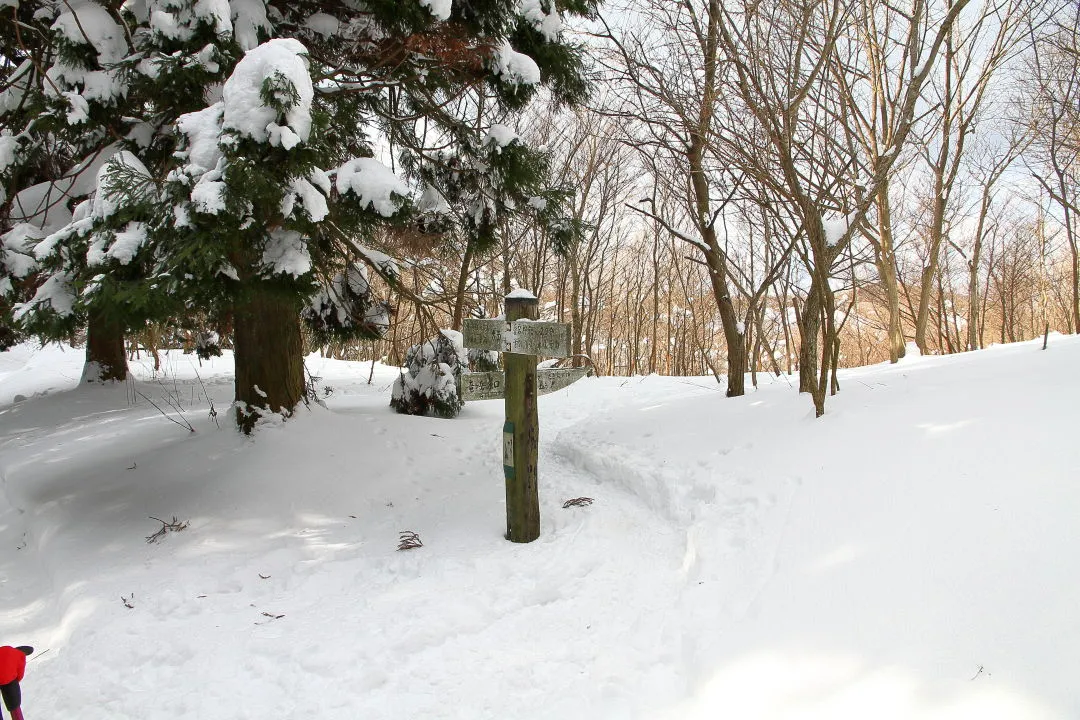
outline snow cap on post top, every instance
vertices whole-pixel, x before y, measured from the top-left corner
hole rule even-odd
[[[537,300],[538,298],[529,290],[523,288],[519,288],[514,290],[505,296],[505,300],[515,300],[519,301],[526,300]]]

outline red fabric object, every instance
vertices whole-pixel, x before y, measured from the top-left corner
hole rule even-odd
[[[10,712],[12,716],[11,720],[24,720],[22,712],[20,708],[17,708]]]
[[[11,682],[23,680],[26,663],[26,656],[22,651],[10,646],[2,646],[0,649],[0,685],[5,685]]]

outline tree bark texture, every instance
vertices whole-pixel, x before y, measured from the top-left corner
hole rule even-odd
[[[303,355],[298,312],[293,300],[258,287],[249,289],[249,295],[235,308],[235,399],[246,406],[247,410],[237,409],[237,424],[243,432],[250,433],[259,417],[259,411],[289,415],[302,398],[304,389]]]
[[[818,336],[821,326],[822,300],[821,294],[817,284],[813,283],[801,311],[799,327],[800,334],[799,353],[799,371],[800,375],[799,388],[800,393],[808,393],[815,394],[817,390],[818,354]]]
[[[90,312],[88,320],[85,363],[82,380],[86,382],[124,381],[127,377],[127,369],[123,327],[117,322],[110,319],[101,311]]]
[[[879,224],[879,239],[875,249],[875,257],[877,268],[884,287],[888,309],[888,343],[891,363],[896,363],[905,356],[906,348],[900,311],[899,288],[891,223],[892,219],[889,195],[889,186],[887,182],[882,184],[877,200]]]

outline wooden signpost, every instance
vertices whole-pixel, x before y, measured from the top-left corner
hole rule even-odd
[[[538,431],[537,396],[567,386],[587,373],[587,368],[567,368],[537,369],[537,355],[560,358],[570,356],[570,325],[537,321],[539,300],[529,292],[517,291],[505,298],[505,319],[467,319],[463,325],[464,347],[504,352],[505,372],[470,373],[462,376],[462,396],[465,401],[505,398],[505,419],[503,431],[503,462],[506,492],[507,538],[514,542],[532,542],[540,534],[537,462],[538,454]]]

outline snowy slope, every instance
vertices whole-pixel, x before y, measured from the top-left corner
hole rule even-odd
[[[1054,337],[1047,353],[1031,343],[849,371],[821,420],[784,377],[741,399],[727,399],[713,380],[696,378],[589,378],[541,400],[542,537],[528,546],[506,543],[499,441],[501,402],[473,402],[453,421],[396,416],[387,406],[394,369],[357,364],[308,358],[309,369],[335,390],[322,407],[247,440],[208,416],[209,398],[222,410],[232,396],[229,357],[197,366],[190,355],[170,354],[156,377],[147,362],[134,363],[138,381],[117,388],[78,387],[80,351],[19,347],[0,356],[0,643],[37,645],[23,688],[27,718],[491,718],[1075,718],[1080,716],[1080,447],[1078,440],[1080,341]],[[143,539],[161,526],[147,516],[188,521],[189,527],[150,545]],[[195,434],[166,419],[142,394],[176,417],[163,398],[182,404]],[[398,532],[419,532],[425,547],[398,553]],[[562,509],[563,500],[594,497],[590,507]]]

